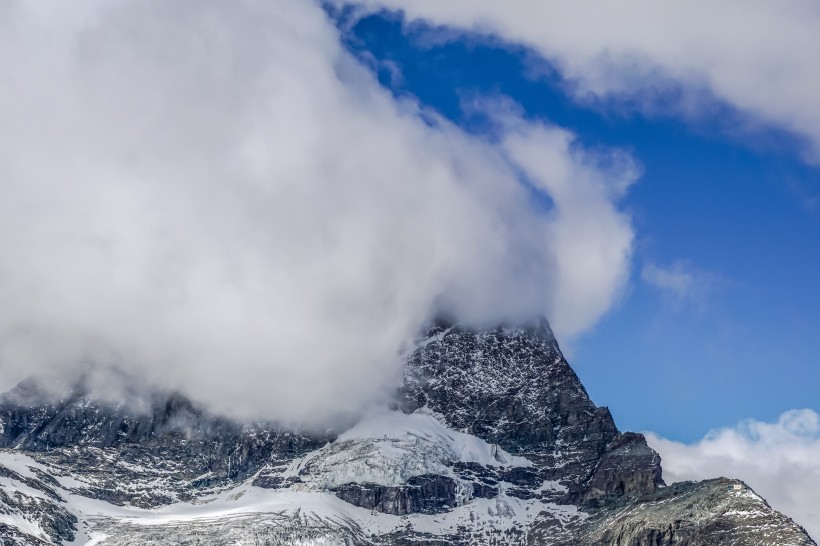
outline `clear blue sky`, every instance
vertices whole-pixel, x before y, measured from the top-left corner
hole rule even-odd
[[[798,408],[820,409],[820,334],[820,288],[820,169],[804,162],[799,139],[773,127],[739,135],[728,129],[743,121],[743,115],[714,100],[707,115],[685,120],[676,115],[644,114],[620,104],[604,103],[581,105],[565,93],[566,82],[548,63],[527,50],[477,38],[434,43],[424,40],[426,27],[417,23],[407,29],[396,16],[378,15],[362,19],[348,32],[347,45],[360,56],[371,56],[382,83],[398,95],[411,95],[471,132],[483,132],[487,126],[461,106],[471,97],[506,95],[521,105],[527,118],[550,121],[576,133],[584,146],[627,148],[643,167],[643,174],[621,204],[631,214],[638,236],[631,279],[622,299],[595,328],[571,344],[570,359],[596,403],[609,406],[621,429],[649,430],[686,442],[702,437],[710,428],[732,425],[748,417],[772,422],[783,411]],[[685,271],[690,281],[685,294],[673,294],[643,280],[642,270],[653,265]],[[534,63],[540,75],[532,77]]]

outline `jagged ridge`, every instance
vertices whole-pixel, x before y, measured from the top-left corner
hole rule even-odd
[[[244,425],[210,415],[179,395],[153,395],[142,408],[100,403],[81,391],[47,403],[29,382],[0,398],[0,544],[44,544],[95,539],[95,544],[232,544],[238,541],[263,544],[440,545],[482,544],[597,545],[814,545],[802,528],[775,511],[743,484],[739,493],[728,487],[739,482],[720,480],[663,487],[659,458],[639,434],[619,432],[607,408],[596,407],[563,356],[546,321],[529,327],[480,330],[437,322],[407,357],[404,385],[397,397],[396,412],[369,418],[341,434],[306,434],[267,423]]]

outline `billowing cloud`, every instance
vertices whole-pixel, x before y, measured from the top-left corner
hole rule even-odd
[[[775,508],[788,515],[805,527],[813,537],[820,537],[820,515],[816,509],[820,504],[820,416],[814,410],[804,409],[784,412],[775,424],[752,420],[746,421],[733,428],[713,430],[697,443],[689,444],[672,441],[653,434],[646,435],[650,444],[662,457],[665,480],[669,483],[686,480],[696,480],[723,476],[743,479]]]
[[[703,95],[714,96],[747,114],[752,123],[771,124],[808,139],[808,159],[820,163],[820,66],[814,53],[820,49],[820,4],[813,0],[787,0],[775,3],[764,0],[730,0],[717,3],[706,0],[679,2],[643,0],[600,2],[569,0],[510,0],[502,3],[494,0],[360,0],[358,4],[404,11],[409,19],[424,19],[439,25],[447,25],[500,36],[507,41],[525,44],[556,64],[566,77],[577,82],[574,91],[580,99],[593,95],[622,98],[632,103],[650,104],[672,87],[681,86],[684,92],[674,106],[687,114],[699,109]]]
[[[506,137],[493,144],[468,135],[409,100],[398,102],[341,46],[337,30],[318,5],[304,0],[104,1],[100,0],[3,2],[0,20],[0,312],[0,383],[8,384],[24,374],[69,369],[89,363],[119,366],[151,383],[177,388],[227,414],[316,423],[336,413],[354,411],[384,395],[397,378],[397,355],[432,314],[444,310],[474,323],[548,315],[560,336],[571,336],[591,326],[615,301],[628,272],[633,235],[629,220],[615,204],[636,173],[630,161],[587,153],[563,129],[508,119]]]

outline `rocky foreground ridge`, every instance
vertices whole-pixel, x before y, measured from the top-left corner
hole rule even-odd
[[[723,478],[695,483],[663,484],[660,459],[640,434],[619,432],[607,408],[596,407],[563,356],[546,322],[536,326],[478,331],[443,323],[435,324],[407,357],[404,384],[392,408],[368,416],[347,430],[308,435],[269,423],[243,425],[208,414],[181,396],[156,394],[139,407],[101,403],[79,389],[60,400],[48,400],[33,383],[24,383],[0,398],[0,545],[88,544],[103,545],[187,544],[420,546],[467,545],[645,545],[798,546],[815,544],[801,527],[777,512],[742,482]]]

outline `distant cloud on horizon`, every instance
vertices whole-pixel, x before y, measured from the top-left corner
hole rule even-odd
[[[807,529],[813,538],[820,538],[820,513],[816,510],[820,503],[820,415],[812,409],[785,411],[774,424],[749,419],[733,427],[716,429],[710,432],[700,441],[690,444],[669,440],[652,433],[647,433],[648,443],[661,454],[664,479],[668,483],[689,480],[701,480],[720,476],[741,479],[767,500],[772,507],[788,515]]]

